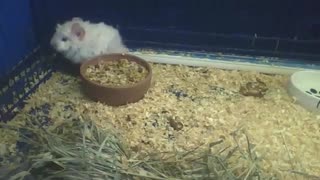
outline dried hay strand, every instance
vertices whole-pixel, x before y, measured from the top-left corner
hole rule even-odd
[[[67,120],[60,124],[47,128],[42,127],[38,121],[29,119],[24,126],[18,126],[3,124],[0,127],[22,132],[19,141],[26,143],[30,150],[23,159],[22,163],[17,164],[13,167],[1,169],[0,179],[22,179],[28,176],[37,179],[77,179],[81,180],[92,179],[183,179],[275,179],[275,177],[269,177],[262,172],[259,165],[260,159],[256,156],[247,136],[247,148],[243,149],[238,146],[232,147],[223,147],[223,139],[212,143],[203,150],[196,149],[186,152],[174,152],[176,153],[150,155],[145,157],[132,156],[126,145],[121,140],[121,136],[112,130],[103,130],[95,125],[93,121],[87,120],[83,120]],[[237,142],[240,130],[232,135]]]

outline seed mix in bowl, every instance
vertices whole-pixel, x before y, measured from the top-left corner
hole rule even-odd
[[[127,60],[128,59],[119,59],[121,60],[117,60],[108,62],[100,62],[96,65],[89,65],[86,71],[86,75],[90,80],[100,84],[103,85],[112,86],[116,86],[131,85],[136,83],[140,81],[146,77],[148,73],[148,70],[144,67],[135,62]]]

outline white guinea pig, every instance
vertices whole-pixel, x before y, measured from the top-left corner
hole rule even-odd
[[[111,26],[107,25],[103,23],[97,23],[95,24],[88,21],[84,21],[80,18],[75,17],[70,21],[68,21],[63,24],[58,24],[55,32],[50,42],[51,46],[58,52],[65,56],[67,59],[76,64],[81,63],[94,57],[102,54],[119,53],[126,53],[129,51],[123,43],[122,39],[117,29]]]

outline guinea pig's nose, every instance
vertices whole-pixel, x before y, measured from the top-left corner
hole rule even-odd
[[[52,44],[51,44],[50,48],[54,50],[55,51],[57,51],[58,46],[56,45],[58,44],[54,43]]]
[[[51,47],[54,47],[52,48],[57,49],[58,46],[57,43],[51,43]]]

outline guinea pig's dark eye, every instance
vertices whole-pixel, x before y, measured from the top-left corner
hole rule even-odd
[[[64,41],[64,42],[68,40],[65,36],[64,38],[63,36],[62,41]]]

